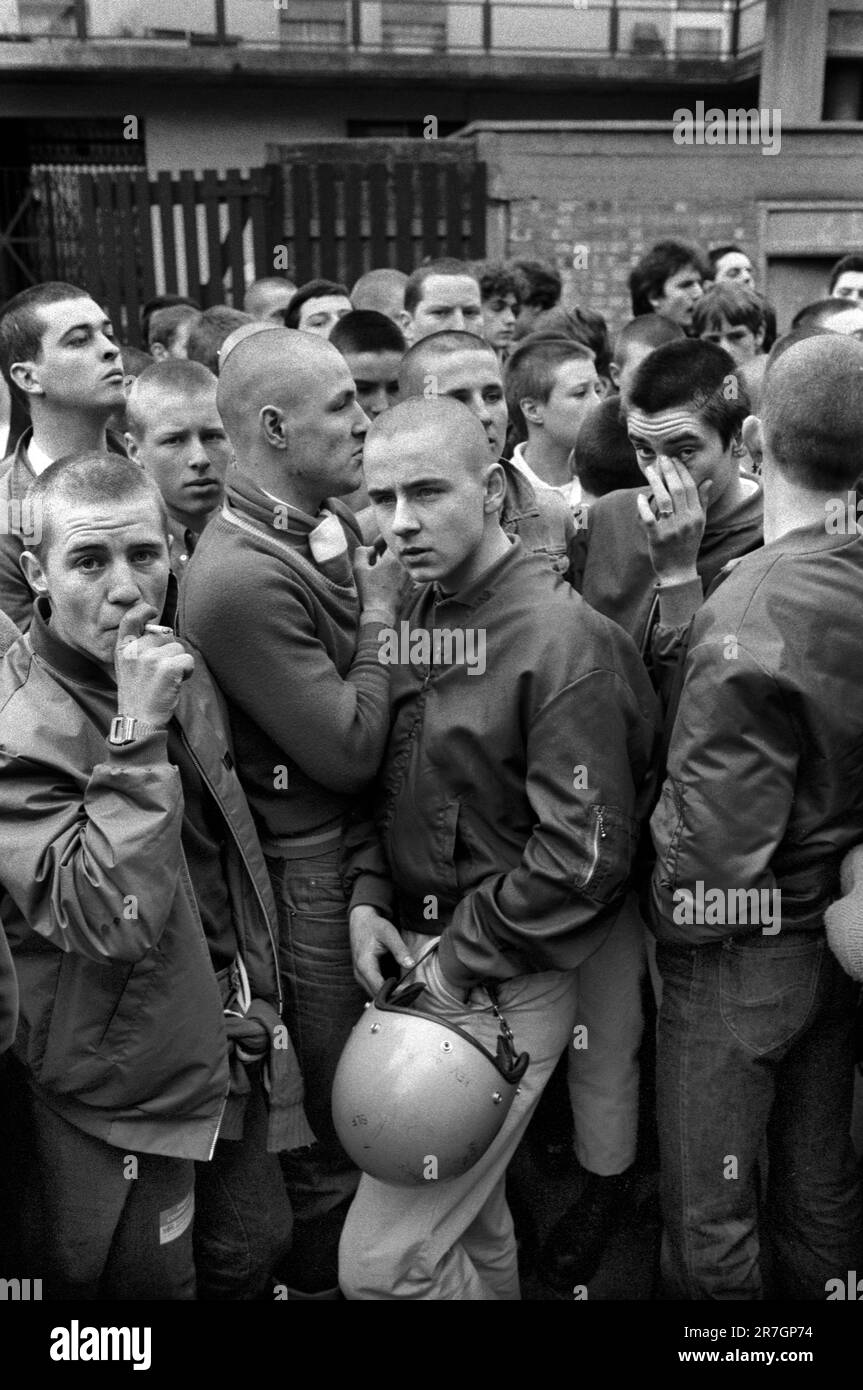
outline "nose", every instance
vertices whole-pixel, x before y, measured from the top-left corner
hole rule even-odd
[[[103,345],[102,350],[102,356],[107,361],[114,361],[120,357],[120,349],[117,343],[102,332],[101,336]]]
[[[130,607],[139,601],[142,596],[142,592],[137,575],[127,561],[121,559],[113,565],[110,572],[108,589],[106,595],[107,602],[126,608]]]
[[[394,534],[400,536],[406,536],[419,529],[416,518],[411,509],[409,502],[404,498],[398,498],[393,519],[392,528]]]
[[[451,311],[450,320],[450,325],[451,329],[464,332],[466,325],[464,314],[461,308],[455,308]]]
[[[355,418],[352,427],[352,434],[360,438],[364,437],[372,421],[357,400],[355,403]]]
[[[376,389],[369,399],[365,412],[371,420],[375,419],[388,408],[389,403],[385,386],[381,384]]]
[[[509,327],[513,326],[516,322],[516,314],[512,307],[507,306],[503,315],[503,322],[504,326]]]
[[[203,445],[199,444],[195,452],[195,456],[190,459],[188,466],[197,473],[204,474],[209,470],[211,465],[210,460],[203,449]]]
[[[704,292],[703,287],[700,283],[696,283],[691,288],[690,293],[690,297],[693,301],[697,301],[702,297]]]

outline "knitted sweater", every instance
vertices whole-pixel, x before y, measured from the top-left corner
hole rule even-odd
[[[239,776],[264,838],[305,835],[338,824],[358,793],[373,779],[382,756],[388,726],[389,668],[378,661],[378,625],[359,625],[359,600],[352,580],[342,585],[327,577],[312,557],[306,529],[292,517],[286,525],[273,501],[238,470],[232,471],[222,511],[209,522],[189,562],[180,596],[179,629],[199,648],[228,702]],[[361,539],[351,512],[335,498],[326,505],[342,522],[351,555]]]

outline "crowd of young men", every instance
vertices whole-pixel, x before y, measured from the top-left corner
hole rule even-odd
[[[105,313],[85,289],[57,282],[27,289],[0,309],[0,369],[14,405],[0,480],[0,805],[5,831],[0,876],[0,1093],[6,1120],[0,1186],[16,1268],[43,1279],[47,1298],[266,1299],[519,1299],[518,1232],[507,1204],[506,1175],[546,1089],[570,1113],[579,1190],[538,1251],[536,1273],[552,1298],[587,1286],[631,1204],[647,1095],[656,1115],[663,1240],[656,1296],[702,1299],[817,1298],[863,1259],[860,1158],[852,1142],[855,1028],[863,966],[858,846],[863,840],[863,545],[855,523],[834,524],[863,473],[863,259],[848,255],[833,269],[826,299],[802,309],[781,339],[743,248],[666,240],[649,249],[630,275],[633,317],[614,334],[590,306],[562,307],[560,276],[543,263],[431,261],[410,273],[374,268],[353,285],[269,277],[249,286],[242,311],[165,296],[145,312],[146,355],[120,347]],[[331,1107],[336,1066],[368,998],[402,971],[422,987],[423,1009],[494,1050],[501,1014],[531,1061],[497,1135],[461,1177],[404,1188],[359,1172],[340,1144]]]

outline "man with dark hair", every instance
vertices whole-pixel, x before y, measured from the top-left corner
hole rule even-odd
[[[238,327],[256,322],[252,316],[225,305],[216,305],[204,310],[193,322],[188,336],[186,355],[189,360],[201,363],[214,375],[218,376],[220,369],[220,353],[223,343]]]
[[[498,517],[505,484],[478,422],[461,403],[439,398],[406,400],[379,418],[368,435],[367,482],[387,545],[400,557],[417,585],[399,615],[413,633],[471,624],[488,654],[482,673],[462,660],[406,661],[393,666],[392,725],[371,821],[356,822],[346,862],[351,895],[351,935],[357,976],[371,995],[381,986],[380,957],[406,950],[419,959],[414,977],[426,986],[423,1005],[493,1049],[499,1026],[488,1008],[490,996],[530,1060],[518,1097],[491,1146],[461,1178],[400,1188],[363,1175],[341,1243],[340,1282],[348,1299],[511,1300],[519,1298],[515,1239],[505,1196],[506,1169],[577,1018],[578,968],[606,939],[626,891],[637,823],[649,801],[648,774],[655,732],[655,705],[633,644],[502,531]],[[572,760],[588,767],[589,792],[573,792]]]
[[[633,315],[657,313],[681,325],[687,332],[691,327],[695,305],[703,292],[703,281],[711,277],[710,265],[700,248],[694,244],[671,239],[658,241],[644,254],[630,273],[629,282]]]
[[[863,299],[863,254],[848,254],[835,263],[831,269],[827,292],[829,297],[847,299],[859,302]]]
[[[26,544],[36,538],[19,526],[29,485],[57,458],[70,452],[111,449],[123,453],[119,439],[108,432],[108,421],[125,406],[124,373],[120,350],[108,317],[84,289],[61,282],[49,282],[24,290],[0,309],[0,368],[12,391],[28,402],[32,424],[19,438],[15,451],[0,464],[0,506],[8,522],[0,530],[0,606],[25,632],[30,624],[33,594],[18,561]]]
[[[401,317],[401,325],[407,342],[410,347],[425,336],[446,330],[482,332],[482,311],[479,282],[469,263],[452,258],[443,258],[423,264],[409,276],[405,289],[404,308]]]
[[[298,287],[286,277],[273,276],[256,279],[248,288],[245,295],[243,305],[244,312],[259,320],[275,320],[282,327],[284,313]]]
[[[520,306],[518,288],[514,272],[499,263],[486,263],[477,267],[482,308],[483,335],[496,351],[503,364],[513,342]]]
[[[362,479],[362,447],[368,420],[360,407],[346,362],[331,344],[311,334],[276,328],[244,337],[228,353],[219,383],[218,408],[236,455],[222,509],[204,531],[188,567],[181,593],[181,626],[204,654],[228,701],[240,775],[258,823],[280,917],[280,961],[288,1022],[300,1053],[309,1117],[320,1144],[285,1170],[297,1218],[291,1284],[308,1294],[335,1288],[337,1237],[358,1176],[335,1138],[330,1111],[332,1081],[339,1055],[364,1002],[352,971],[341,857],[344,822],[377,770],[386,737],[389,702],[389,670],[377,660],[377,625],[391,623],[405,576],[392,554],[375,559],[359,548],[359,527],[340,497],[355,491]]]
[[[41,534],[21,559],[37,597],[32,626],[0,665],[0,811],[6,830],[0,874],[0,911],[18,969],[21,1021],[14,1051],[26,1080],[34,1145],[23,1226],[29,1262],[45,1276],[47,1298],[188,1299],[200,1298],[255,1299],[267,1293],[272,1266],[290,1243],[291,1216],[275,1151],[309,1143],[295,1056],[279,1016],[276,909],[250,813],[237,780],[219,696],[202,661],[174,637],[165,511],[155,484],[129,459],[87,451],[56,462],[36,478],[28,498],[41,519]]]
[[[625,399],[630,384],[640,363],[656,348],[669,342],[678,341],[686,336],[681,325],[659,314],[646,314],[628,321],[616,336],[612,358],[609,367],[609,375],[621,398]]]
[[[575,535],[575,526],[569,506],[553,488],[534,488],[524,473],[503,457],[509,417],[499,359],[490,344],[475,335],[463,332],[448,331],[428,336],[408,351],[400,367],[399,382],[402,399],[441,395],[461,402],[477,417],[484,428],[491,456],[502,468],[505,483],[499,523],[509,536],[518,536],[527,551],[544,556],[555,571],[569,576],[570,555]]]
[[[188,306],[200,313],[201,307],[198,301],[188,296],[169,293],[153,297],[145,303],[141,311],[141,335],[143,343],[149,343],[149,328],[152,315],[159,310],[169,307]]]
[[[764,302],[756,292],[739,283],[721,282],[707,288],[703,297],[696,304],[692,322],[693,335],[724,348],[738,366],[762,353],[766,327]]]
[[[796,313],[791,324],[791,331],[817,329],[850,336],[863,337],[863,305],[854,298],[827,298],[805,306]]]
[[[192,327],[199,317],[200,311],[189,305],[179,304],[155,310],[150,317],[147,342],[150,353],[155,361],[161,361],[167,358],[187,358],[187,352],[189,335]]]
[[[127,401],[125,441],[129,457],[142,466],[157,483],[169,516],[171,571],[180,579],[202,531],[222,499],[226,471],[234,456],[216,406],[217,378],[199,362],[178,360],[154,364],[135,381]]]
[[[710,248],[707,254],[712,270],[712,278],[717,284],[726,282],[743,286],[751,289],[755,289],[752,261],[737,243],[729,243]]]
[[[391,318],[371,310],[353,310],[337,322],[329,341],[345,358],[353,378],[359,404],[371,420],[380,413],[394,404],[398,397],[398,370],[407,347],[403,335]]]
[[[389,318],[398,326],[401,322],[400,316],[404,308],[404,291],[409,277],[401,271],[389,268],[373,269],[358,279],[351,290],[350,297],[354,310],[379,312]]]
[[[327,339],[340,318],[352,311],[352,307],[347,289],[344,285],[324,279],[315,279],[301,286],[292,297],[284,313],[284,325],[288,328],[301,330]]]
[[[526,259],[516,259],[508,262],[508,267],[514,274],[521,305],[519,316],[520,337],[532,332],[538,316],[558,305],[562,292],[562,278],[550,263]]]
[[[598,407],[589,414],[579,429],[574,451],[574,467],[581,486],[582,501],[587,505],[608,493],[621,489],[642,487],[643,479],[621,412],[620,397],[614,395],[599,402]]]
[[[863,707],[863,543],[855,523],[846,526],[846,498],[859,476],[863,417],[863,346],[826,334],[791,345],[765,377],[761,417],[748,417],[742,429],[750,452],[763,458],[765,545],[740,560],[704,604],[693,623],[685,679],[668,756],[668,775],[651,826],[658,856],[652,887],[653,922],[663,987],[658,1040],[657,1091],[667,1295],[684,1299],[825,1299],[832,1279],[844,1280],[863,1258],[860,1183],[850,1139],[855,1007],[859,990],[826,948],[824,911],[840,894],[839,865],[844,853],[863,838]],[[765,1289],[761,1242],[770,1244],[773,1287]]]

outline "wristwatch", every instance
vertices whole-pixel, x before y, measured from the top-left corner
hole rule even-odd
[[[108,739],[109,744],[116,747],[126,746],[141,738],[151,734],[164,732],[164,729],[129,716],[118,715],[112,719]]]

